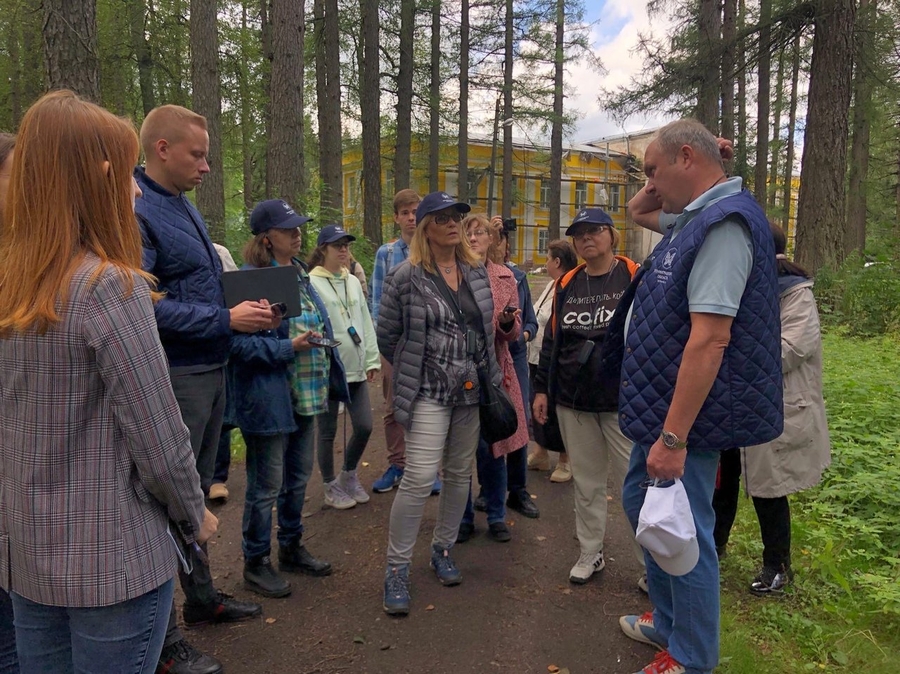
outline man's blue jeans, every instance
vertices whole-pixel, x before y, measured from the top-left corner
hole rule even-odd
[[[650,599],[654,607],[653,616],[655,630],[668,644],[668,651],[675,660],[685,667],[687,674],[709,674],[717,666],[719,655],[719,570],[713,537],[715,521],[712,500],[719,458],[718,451],[688,451],[682,479],[695,521],[700,553],[698,564],[690,573],[679,577],[671,576],[660,569],[648,552],[644,551]],[[647,469],[646,464],[649,448],[634,444],[623,488],[623,508],[635,531],[646,493]]]
[[[0,674],[19,674],[19,669],[16,644],[12,602],[8,593],[0,588]]]
[[[156,670],[163,645],[169,613],[173,602],[174,578],[158,588],[133,599],[106,607],[88,608],[73,608],[42,605],[11,593],[15,614],[16,638],[22,671],[61,674],[89,672],[107,672],[111,674],[153,674]]]
[[[277,500],[278,542],[285,547],[302,536],[302,512],[306,488],[313,469],[314,453],[315,417],[295,415],[294,419],[299,429],[289,434],[266,435],[244,434],[247,450],[246,464],[247,484],[242,526],[243,536],[242,547],[245,559],[252,559],[270,554],[272,530],[272,508]]]
[[[504,521],[506,514],[505,505],[507,490],[507,469],[505,457],[494,458],[489,445],[480,437],[476,453],[476,462],[478,478],[482,494],[485,498],[487,503],[487,520],[489,524]],[[474,512],[472,498],[472,491],[470,486],[468,499],[462,523],[474,524]]]
[[[527,459],[528,449],[527,445],[514,451],[506,456],[507,465],[508,489],[511,492],[523,490],[527,488]],[[526,423],[530,425],[531,421],[531,391],[527,358],[527,352],[523,350],[513,356],[513,363],[518,380],[526,417]]]

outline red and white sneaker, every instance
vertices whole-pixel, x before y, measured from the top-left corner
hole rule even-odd
[[[661,650],[653,661],[636,674],[684,674],[686,669],[671,657],[667,650]]]

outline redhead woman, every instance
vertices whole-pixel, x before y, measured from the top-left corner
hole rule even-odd
[[[476,460],[478,477],[486,507],[489,537],[498,542],[508,542],[512,537],[505,520],[506,514],[507,472],[506,455],[528,444],[528,433],[523,401],[509,346],[518,336],[521,324],[516,281],[512,272],[503,262],[503,254],[500,250],[502,224],[499,220],[489,221],[485,215],[472,214],[462,222],[471,250],[483,260],[487,270],[494,304],[495,352],[503,377],[503,386],[516,408],[518,423],[517,431],[509,438],[489,446],[484,440],[480,440]],[[474,512],[470,495],[457,540],[463,543],[474,534]]]
[[[132,124],[64,90],[45,95],[26,113],[19,131],[0,243],[0,484],[0,582],[13,598],[20,664],[24,672],[74,672],[100,661],[108,672],[149,673],[156,670],[171,609],[178,552],[173,532],[189,547],[200,545],[216,532],[217,520],[206,510],[188,434],[175,399],[154,318],[151,278],[141,270],[141,238],[133,210],[139,190],[131,175],[138,158],[138,139]]]
[[[461,220],[470,207],[442,192],[434,192],[423,198],[416,211],[417,228],[410,243],[410,257],[387,273],[383,290],[377,331],[379,351],[393,367],[395,421],[405,428],[406,468],[391,510],[383,607],[389,615],[407,615],[410,605],[409,567],[424,508],[442,462],[444,479],[431,547],[431,566],[442,585],[458,585],[463,578],[450,555],[466,505],[473,461],[480,434],[478,368],[482,368],[493,385],[500,386],[501,376],[493,346],[495,340],[494,309],[488,272],[464,241]]]

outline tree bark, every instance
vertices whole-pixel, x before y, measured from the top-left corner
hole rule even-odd
[[[381,161],[379,21],[378,0],[360,0],[362,22],[361,29],[362,45],[364,57],[360,75],[361,84],[360,88],[362,139],[362,150],[363,230],[366,238],[376,246],[380,246],[383,240],[382,229],[382,204]]]
[[[43,0],[43,28],[42,32],[44,59],[48,84],[51,89],[66,88],[93,102],[100,103],[100,76],[96,16],[96,0]]]
[[[9,56],[10,70],[10,101],[12,128],[18,128],[22,114],[22,82],[19,43],[19,23],[18,16],[13,16],[7,26],[6,43]]]
[[[724,0],[722,30],[721,79],[721,127],[720,132],[722,137],[734,140],[735,126],[735,54],[737,50],[736,40],[736,28],[737,0]],[[730,174],[733,170],[733,158],[728,168]]]
[[[513,193],[513,136],[512,132],[513,120],[513,29],[514,25],[513,0],[505,0],[506,7],[504,41],[505,46],[504,69],[503,102],[503,158],[502,199],[501,206],[502,216],[505,220],[511,217]]]
[[[771,6],[771,0],[760,0],[760,15],[757,114],[757,130],[756,155],[754,177],[754,195],[759,204],[766,205],[767,183],[770,101],[770,88]]]
[[[143,113],[145,117],[156,105],[156,101],[153,84],[153,62],[151,46],[146,37],[147,19],[147,8],[144,0],[127,0],[127,8],[129,19],[131,47],[137,61],[138,75]]]
[[[719,0],[700,0],[698,18],[699,52],[702,75],[698,92],[697,119],[718,136],[719,123],[719,114],[718,107],[720,87],[720,63],[719,50],[721,26],[721,18]]]
[[[320,202],[321,216],[324,220],[339,218],[343,210],[343,191],[341,117],[340,61],[340,20],[337,0],[314,0],[315,24],[317,108],[319,130],[319,169],[321,184]]]
[[[416,4],[415,0],[400,0],[400,21],[399,60],[397,73],[396,138],[394,161],[394,181],[396,192],[410,187],[412,127],[412,110],[414,63],[413,52]]]
[[[784,98],[785,51],[782,46],[779,51],[778,68],[776,79],[776,89],[772,115],[773,123],[772,141],[770,145],[771,155],[769,173],[769,182],[767,196],[767,207],[773,210],[776,204],[776,195],[778,191],[778,167],[781,150],[781,120]]]
[[[798,33],[794,40],[792,55],[792,70],[790,104],[787,132],[786,161],[784,172],[783,197],[784,212],[783,225],[785,232],[789,234],[791,218],[791,203],[793,196],[793,175],[795,148],[794,137],[797,119],[797,110],[799,95],[798,88],[799,82],[801,37]]]
[[[468,126],[469,62],[469,0],[461,0],[460,47],[459,104],[458,171],[458,199],[468,203],[471,197],[468,188]]]
[[[747,75],[746,70],[747,66],[745,53],[746,39],[741,39],[737,47],[737,105],[738,109],[737,124],[737,136],[735,144],[735,174],[741,176],[746,181],[749,176],[749,139],[747,129],[747,94],[746,87]],[[741,32],[746,26],[746,13],[745,0],[738,0],[738,27]]]
[[[252,105],[249,83],[249,58],[247,52],[247,44],[250,39],[248,31],[247,0],[242,0],[241,29],[240,79],[239,83],[241,140],[243,200],[245,209],[249,212],[254,206],[253,154],[251,144],[253,126]]]
[[[867,187],[872,96],[871,45],[875,37],[874,17],[877,11],[877,0],[859,0],[859,11],[855,41],[854,105],[849,173],[847,229],[844,241],[844,252],[846,256],[854,251],[865,252],[866,239]]]
[[[269,99],[271,126],[267,148],[267,165],[271,198],[282,198],[297,210],[307,208],[304,202],[306,186],[304,142],[304,3],[293,0],[271,0],[268,18],[271,41],[271,70],[269,86]]]
[[[441,0],[432,0],[431,51],[430,73],[431,79],[429,110],[429,192],[437,191],[439,186],[440,146],[440,65],[441,47],[440,36]]]
[[[191,55],[191,78],[193,94],[193,110],[206,118],[209,137],[209,153],[208,160],[210,171],[197,189],[197,206],[204,217],[212,241],[225,244],[224,170],[222,152],[221,123],[221,95],[218,62],[218,42],[216,0],[191,0],[190,29]]]
[[[564,60],[565,14],[565,0],[556,0],[556,26],[554,64],[554,90],[553,113],[551,131],[550,182],[548,200],[549,215],[548,222],[548,236],[551,241],[560,238],[560,225],[562,158]]]
[[[856,6],[854,0],[820,0],[816,7],[815,31],[809,86],[807,125],[805,130],[798,213],[796,257],[799,263],[814,273],[822,266],[841,263],[843,255],[843,241],[846,224],[845,179],[849,125],[849,113],[852,85],[853,39]]]

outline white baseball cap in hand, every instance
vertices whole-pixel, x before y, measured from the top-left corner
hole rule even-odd
[[[681,576],[690,572],[696,566],[699,556],[699,548],[693,515],[684,486],[680,479],[676,479],[672,485],[664,487],[656,486],[656,482],[649,487],[640,513],[636,536],[637,542],[651,553],[652,557],[662,570],[673,576]]]

